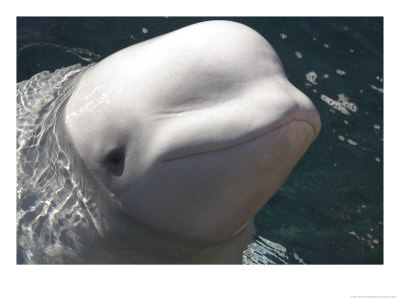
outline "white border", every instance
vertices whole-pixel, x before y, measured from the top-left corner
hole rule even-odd
[[[253,297],[257,299],[357,299],[350,296],[400,296],[396,276],[399,272],[398,235],[399,222],[398,170],[400,166],[398,158],[398,124],[399,100],[395,89],[398,84],[398,56],[394,49],[398,49],[398,18],[395,5],[388,5],[381,1],[274,1],[220,1],[214,0],[192,1],[143,1],[137,4],[132,1],[65,1],[57,2],[53,1],[14,1],[3,5],[1,23],[1,55],[3,68],[0,73],[2,86],[2,153],[1,183],[4,188],[1,221],[1,294],[11,293],[5,299],[193,299],[249,299]],[[385,46],[384,86],[385,112],[384,133],[385,195],[384,243],[385,253],[383,266],[196,266],[15,266],[15,102],[16,52],[16,16],[34,16],[111,16],[256,16],[384,16]]]

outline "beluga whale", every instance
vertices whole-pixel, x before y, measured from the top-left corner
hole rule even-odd
[[[74,150],[89,173],[98,184],[101,194],[108,194],[97,207],[98,214],[92,213],[96,229],[99,238],[80,239],[80,250],[84,258],[75,258],[72,262],[118,262],[127,263],[162,262],[240,263],[243,247],[251,241],[252,220],[256,214],[283,184],[297,163],[320,132],[321,124],[318,112],[309,98],[289,82],[277,53],[264,37],[249,27],[232,21],[207,21],[185,27],[120,50],[85,70],[61,110],[57,122],[61,134]],[[96,255],[102,247],[108,248],[111,259]],[[165,254],[166,258],[151,260],[152,255],[159,258]],[[141,253],[148,253],[146,259],[141,260]]]

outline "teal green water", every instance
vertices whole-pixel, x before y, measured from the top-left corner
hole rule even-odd
[[[83,65],[100,60],[110,54],[130,45],[197,22],[212,19],[229,19],[248,25],[264,36],[273,46],[284,64],[289,80],[309,97],[320,112],[322,127],[320,135],[296,167],[284,185],[256,216],[255,223],[259,235],[284,246],[310,264],[383,264],[383,18],[177,18],[17,18],[17,82],[23,81],[44,70],[51,71],[78,63]]]

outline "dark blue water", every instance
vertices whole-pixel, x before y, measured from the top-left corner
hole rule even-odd
[[[51,71],[78,63],[84,65],[97,61],[125,47],[200,21],[215,19],[227,19],[243,23],[258,31],[272,44],[284,64],[289,80],[312,99],[320,114],[322,123],[322,132],[298,164],[284,185],[256,216],[255,221],[258,234],[290,249],[311,264],[383,264],[383,18],[179,18],[17,18],[17,82],[28,79],[33,75],[44,70]]]

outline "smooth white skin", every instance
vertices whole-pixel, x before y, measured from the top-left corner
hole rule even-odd
[[[196,24],[124,49],[108,57],[86,71],[66,106],[66,128],[78,151],[91,171],[116,197],[125,211],[133,217],[156,228],[207,241],[221,241],[233,236],[248,223],[284,182],[297,162],[320,131],[319,115],[311,101],[287,80],[280,60],[270,44],[254,30],[238,23],[226,21],[210,21]]]

